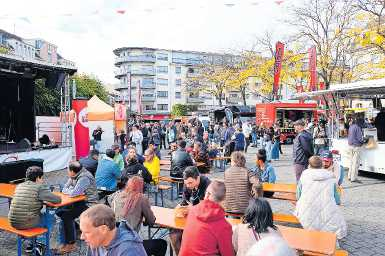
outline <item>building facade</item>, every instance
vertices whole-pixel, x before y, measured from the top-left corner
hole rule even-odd
[[[125,101],[128,106],[131,106],[131,110],[134,112],[138,111],[138,86],[140,84],[142,109],[142,113],[170,113],[173,105],[178,103],[182,104],[195,105],[198,110],[203,112],[214,108],[218,106],[218,101],[215,97],[201,92],[197,93],[188,92],[184,86],[187,80],[195,75],[199,69],[198,65],[208,62],[212,63],[223,58],[232,58],[236,56],[202,52],[172,50],[138,47],[124,47],[113,50],[116,56],[115,61],[115,77],[119,80],[119,84],[114,87],[121,93],[121,100]],[[223,104],[241,104],[241,97],[239,92],[228,92],[223,99]],[[253,105],[256,103],[250,96],[247,104]]]

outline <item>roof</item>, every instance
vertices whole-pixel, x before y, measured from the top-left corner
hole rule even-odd
[[[228,55],[229,56],[231,55],[236,56],[232,54],[221,53],[207,52],[192,51],[182,50],[165,49],[159,48],[140,47],[122,47],[120,48],[114,49],[113,52],[116,56],[119,56],[119,54],[121,51],[128,50],[139,50],[158,51],[167,51],[184,53],[199,54],[215,55],[224,56]]]
[[[22,41],[22,38],[14,34],[8,32],[4,30],[0,29],[0,33],[6,34],[8,37],[13,38],[17,40]]]
[[[375,96],[385,97],[385,79],[378,79],[376,80],[368,80],[342,84],[332,85],[330,89],[317,91],[309,92],[298,93],[293,96],[292,99],[297,99],[312,98],[318,96],[325,95],[330,93],[339,95],[342,97],[348,96],[354,98],[372,98]]]

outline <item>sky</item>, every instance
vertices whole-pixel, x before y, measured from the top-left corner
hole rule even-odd
[[[3,2],[0,11],[0,28],[24,38],[42,38],[58,46],[58,51],[63,57],[76,62],[79,72],[84,73],[94,74],[105,83],[114,84],[119,82],[114,77],[114,58],[113,49],[130,46],[199,51],[222,52],[249,50],[255,41],[256,37],[263,35],[266,31],[271,31],[277,40],[287,32],[288,28],[284,21],[290,7],[303,0],[128,0],[14,0]]]

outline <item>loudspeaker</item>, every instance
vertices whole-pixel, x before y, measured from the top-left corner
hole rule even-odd
[[[17,143],[17,148],[20,149],[31,149],[31,142],[26,138],[23,139]]]
[[[56,88],[58,89],[63,86],[65,78],[65,73],[61,72],[62,73],[54,72],[50,72],[47,76],[46,78],[45,85],[48,88]]]

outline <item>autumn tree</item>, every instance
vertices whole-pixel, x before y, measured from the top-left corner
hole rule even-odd
[[[354,4],[354,0],[307,0],[305,3],[292,9],[292,17],[288,22],[295,27],[297,32],[294,38],[299,41],[308,46],[315,45],[317,53],[317,63],[318,73],[328,88],[333,80],[338,69],[349,65],[344,58],[346,49],[351,47],[351,43],[348,39],[348,33],[352,26],[354,17],[356,12],[356,8]]]

